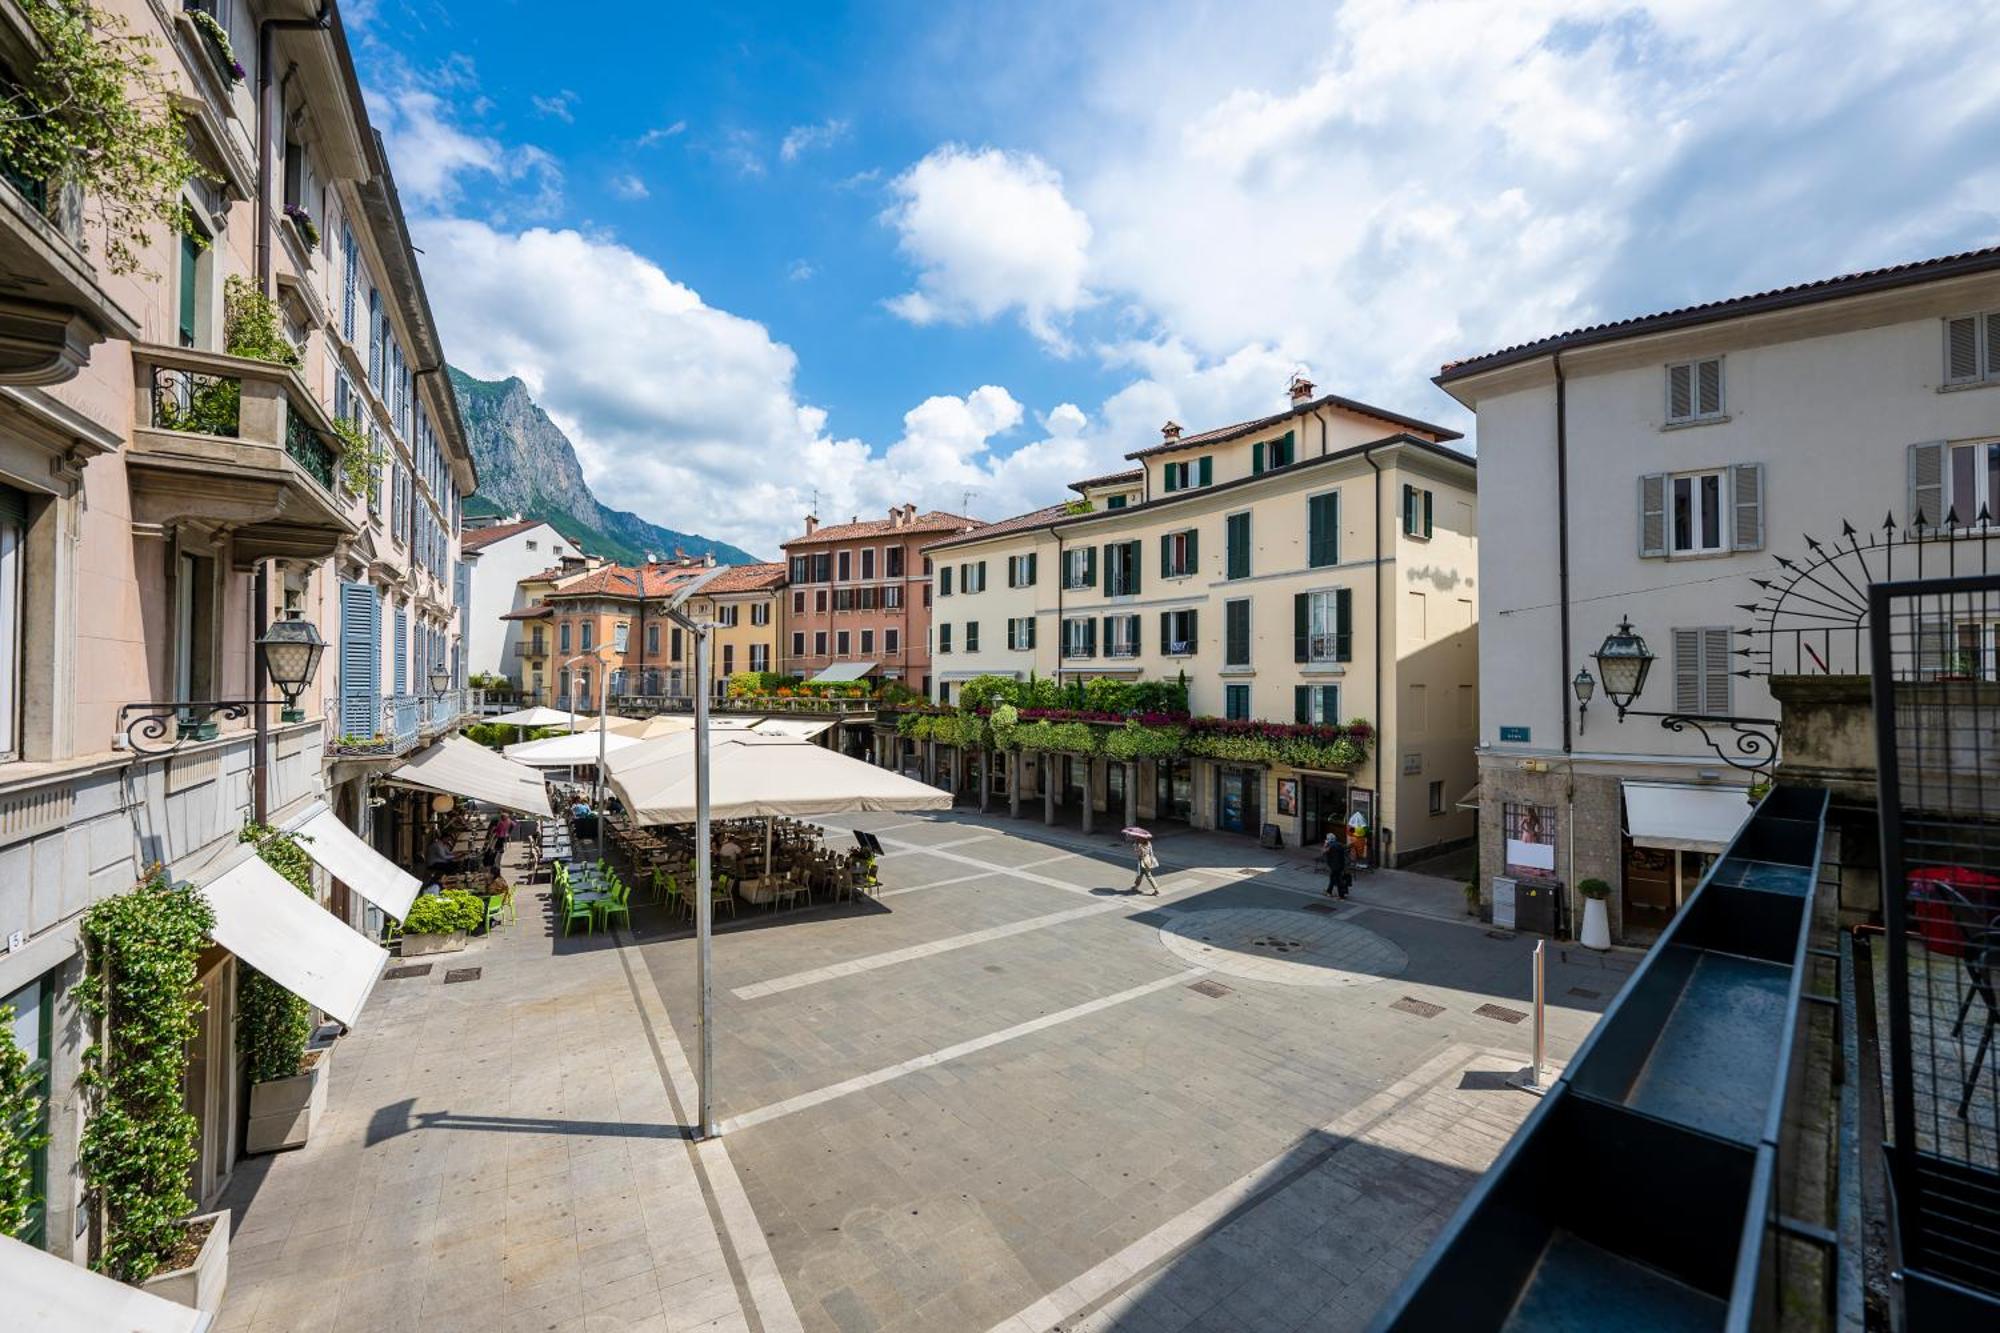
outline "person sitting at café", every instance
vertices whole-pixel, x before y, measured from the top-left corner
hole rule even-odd
[[[456,869],[458,863],[450,841],[440,829],[433,837],[427,847],[426,856],[426,867],[432,874],[439,875],[450,873]]]

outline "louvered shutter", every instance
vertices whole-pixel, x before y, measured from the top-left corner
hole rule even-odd
[[[1173,533],[1163,533],[1159,538],[1160,560],[1160,574],[1163,579],[1170,577],[1173,573],[1172,558],[1172,549]]]
[[[1909,523],[1911,527],[1936,526],[1941,524],[1946,513],[1945,472],[1946,441],[1934,441],[1909,445],[1908,450],[1908,483]]]
[[[1180,489],[1179,482],[1181,468],[1185,465],[1174,463],[1168,463],[1163,466],[1163,476],[1164,490],[1170,494]]]
[[[1951,627],[1948,621],[1933,619],[1921,619],[1917,627],[1916,642],[1919,679],[1933,680],[1947,671],[1948,667],[1955,664],[1953,660]]]
[[[1085,548],[1084,559],[1084,571],[1082,587],[1095,587],[1097,583],[1097,551],[1095,546]]]
[[[1696,365],[1696,386],[1697,390],[1696,407],[1698,415],[1706,416],[1719,414],[1722,409],[1722,362],[1718,359],[1700,361]]]
[[[1338,517],[1337,492],[1310,497],[1308,501],[1308,564],[1313,567],[1325,567],[1338,564]]]
[[[1296,685],[1294,691],[1294,700],[1295,722],[1301,724],[1309,723],[1311,719],[1310,712],[1310,687],[1305,685]]]
[[[1979,378],[1979,354],[1978,344],[1979,322],[1976,316],[1963,316],[1946,320],[1946,382],[1963,382]]]
[[[1709,628],[1702,631],[1703,712],[1715,715],[1729,715],[1731,706],[1730,631],[1726,628]]]
[[[1192,608],[1183,613],[1186,617],[1186,634],[1185,643],[1189,653],[1196,651],[1198,644],[1198,612]]]
[[[1025,558],[1025,573],[1024,586],[1032,586],[1036,583],[1037,571],[1037,554],[1031,552]]]
[[[1253,444],[1253,475],[1261,474],[1265,469],[1265,444],[1260,441]]]
[[[1187,569],[1190,574],[1198,574],[1199,568],[1198,529],[1189,529],[1186,534]]]
[[[1083,621],[1084,629],[1085,656],[1096,656],[1096,621],[1092,619],[1087,619]]]
[[[1199,486],[1206,487],[1212,484],[1212,456],[1202,456],[1199,461]]]
[[[1025,632],[1025,648],[1034,649],[1036,642],[1036,636],[1037,622],[1035,618],[1029,617],[1023,621],[1023,628]]]
[[[1140,572],[1142,547],[1140,541],[1135,538],[1124,544],[1126,549],[1127,585],[1123,591],[1135,595],[1139,593],[1141,584]]]
[[[1734,464],[1730,469],[1733,518],[1732,549],[1740,551],[1760,550],[1764,544],[1763,496],[1763,469],[1761,464]]]
[[[1343,588],[1336,591],[1335,597],[1336,611],[1336,660],[1342,662],[1351,661],[1352,613],[1352,589]]]
[[[1643,475],[1639,480],[1639,556],[1644,557],[1663,556],[1668,555],[1666,513],[1666,500],[1669,478],[1667,473]]]
[[[978,591],[984,592],[987,586],[987,561],[983,559],[977,562],[978,578]]]
[[[938,569],[938,596],[953,596],[953,567],[948,565],[940,565]]]
[[[1434,493],[1427,489],[1422,492],[1422,533],[1425,538],[1433,537],[1433,525]]]
[[[1682,713],[1702,713],[1702,631],[1693,629],[1676,629],[1672,632],[1674,676],[1674,711]]]
[[[1294,634],[1295,662],[1303,663],[1309,660],[1310,616],[1310,594],[1300,593],[1294,596]]]
[[[340,627],[340,728],[343,735],[373,737],[377,730],[380,658],[379,637],[379,593],[371,584],[342,582],[339,589]]]
[[[1668,421],[1681,421],[1689,419],[1693,411],[1693,367],[1688,364],[1669,366],[1667,376]]]
[[[2000,372],[2000,312],[1986,314],[1983,320],[1984,342],[1984,372],[1986,377],[1991,378]]]
[[[406,609],[398,607],[394,615],[393,662],[393,694],[400,696],[407,693],[408,647],[408,622]]]

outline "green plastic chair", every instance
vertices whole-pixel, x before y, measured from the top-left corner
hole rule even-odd
[[[591,905],[599,913],[599,923],[609,929],[613,916],[622,916],[628,929],[631,925],[629,905],[630,887],[620,879],[614,878],[609,897]]]
[[[500,894],[484,896],[485,915],[484,928],[486,933],[490,935],[498,926],[505,924],[507,917],[507,896]]]
[[[589,904],[577,901],[565,884],[561,897],[560,907],[564,920],[564,935],[568,936],[572,931],[574,923],[580,919],[585,925],[587,934],[591,933],[594,919],[594,915]]]

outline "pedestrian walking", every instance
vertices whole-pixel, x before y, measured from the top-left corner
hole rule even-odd
[[[1159,888],[1155,876],[1159,863],[1153,850],[1151,836],[1142,832],[1136,837],[1128,830],[1128,835],[1135,844],[1137,872],[1130,891],[1134,893],[1140,892],[1142,884],[1146,886],[1145,891],[1153,896],[1158,896]]]
[[[1342,829],[1337,828],[1328,832],[1323,843],[1322,858],[1327,865],[1328,877],[1324,892],[1328,897],[1348,898],[1352,880],[1348,845]]]

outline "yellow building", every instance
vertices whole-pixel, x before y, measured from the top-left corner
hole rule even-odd
[[[694,619],[716,625],[710,636],[710,690],[717,698],[725,694],[728,675],[741,671],[771,672],[777,669],[782,593],[786,585],[786,566],[773,562],[728,567],[689,599],[689,613]]]

